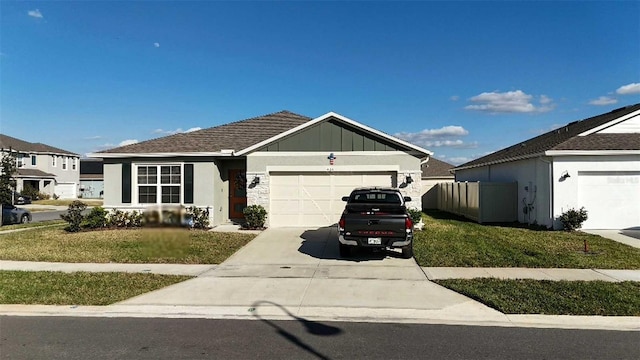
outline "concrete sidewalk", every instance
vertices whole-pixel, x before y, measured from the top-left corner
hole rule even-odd
[[[244,276],[281,278],[286,277],[299,276],[311,269],[302,266],[267,268],[261,265],[247,264],[240,266],[225,263],[225,266],[200,264],[195,265],[177,264],[130,264],[108,263],[68,263],[46,262],[14,261],[0,260],[0,270],[34,271],[87,272],[116,272],[164,274],[168,275],[213,276],[239,277]],[[610,282],[631,281],[640,281],[640,270],[592,269],[531,268],[477,268],[449,267],[423,267],[422,269],[428,280],[484,278],[549,280],[556,281],[562,280],[575,281],[606,281]],[[360,274],[359,278],[389,278],[388,268],[380,268],[381,272],[365,274]],[[337,277],[338,268],[334,267],[325,271],[332,271]],[[351,272],[355,269],[342,268]],[[209,271],[219,269],[213,273]]]
[[[507,315],[434,283],[430,279],[458,277],[492,276],[499,277],[621,281],[629,278],[640,282],[640,274],[636,271],[619,273],[615,270],[433,268],[420,268],[413,259],[402,259],[400,255],[391,251],[365,253],[346,259],[340,257],[334,227],[315,229],[288,228],[266,230],[220,265],[110,264],[71,264],[0,261],[0,270],[101,271],[151,272],[157,273],[191,275],[195,278],[107,306],[0,305],[0,315],[46,316],[143,317],[233,319],[305,319],[317,321],[349,321],[441,324],[620,330],[640,330],[639,317]]]

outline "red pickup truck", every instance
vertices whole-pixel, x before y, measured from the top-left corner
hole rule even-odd
[[[413,255],[413,223],[407,211],[405,203],[411,201],[411,197],[404,197],[397,188],[358,188],[353,190],[350,195],[342,198],[347,203],[338,224],[340,257],[349,257],[354,249],[361,248],[401,248],[403,257],[410,259]]]

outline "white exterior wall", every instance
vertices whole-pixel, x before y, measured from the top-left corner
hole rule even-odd
[[[554,196],[554,218],[560,216],[562,213],[570,208],[578,209],[583,206],[579,202],[579,172],[610,172],[614,171],[625,172],[636,172],[640,171],[640,155],[597,156],[558,156],[554,158],[553,168],[555,189]],[[560,179],[561,174],[566,171],[571,176],[563,180]],[[562,228],[561,222],[556,221],[555,228]]]
[[[456,181],[506,182],[518,182],[518,222],[542,225],[548,227],[553,226],[551,195],[553,184],[550,183],[549,164],[550,158],[534,158],[529,159],[455,171]]]

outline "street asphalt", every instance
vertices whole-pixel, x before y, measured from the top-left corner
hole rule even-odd
[[[106,264],[73,264],[0,261],[0,270],[103,271],[147,272],[191,275],[195,278],[108,306],[0,305],[0,315],[33,315],[104,317],[146,317],[232,319],[253,319],[257,316],[270,319],[290,319],[303,318],[316,321],[349,321],[479,325],[621,330],[640,330],[640,319],[636,317],[518,315],[504,314],[434,283],[430,279],[481,277],[624,281],[640,281],[640,270],[512,269],[420,268],[413,259],[402,259],[400,255],[393,252],[363,252],[352,258],[340,258],[334,226],[316,229],[286,228],[268,229],[220,265]]]

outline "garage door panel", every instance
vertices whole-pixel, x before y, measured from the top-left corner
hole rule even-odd
[[[640,226],[640,172],[580,172],[578,181],[579,206],[584,206],[588,213],[588,218],[583,225],[583,229],[621,229]]]
[[[356,187],[369,186],[382,186],[387,187],[395,185],[395,173],[385,172],[381,173],[307,173],[291,175],[292,174],[275,173],[270,175],[270,212],[269,216],[270,226],[324,226],[331,225],[337,222],[344,208],[344,203],[340,199],[348,194]]]

